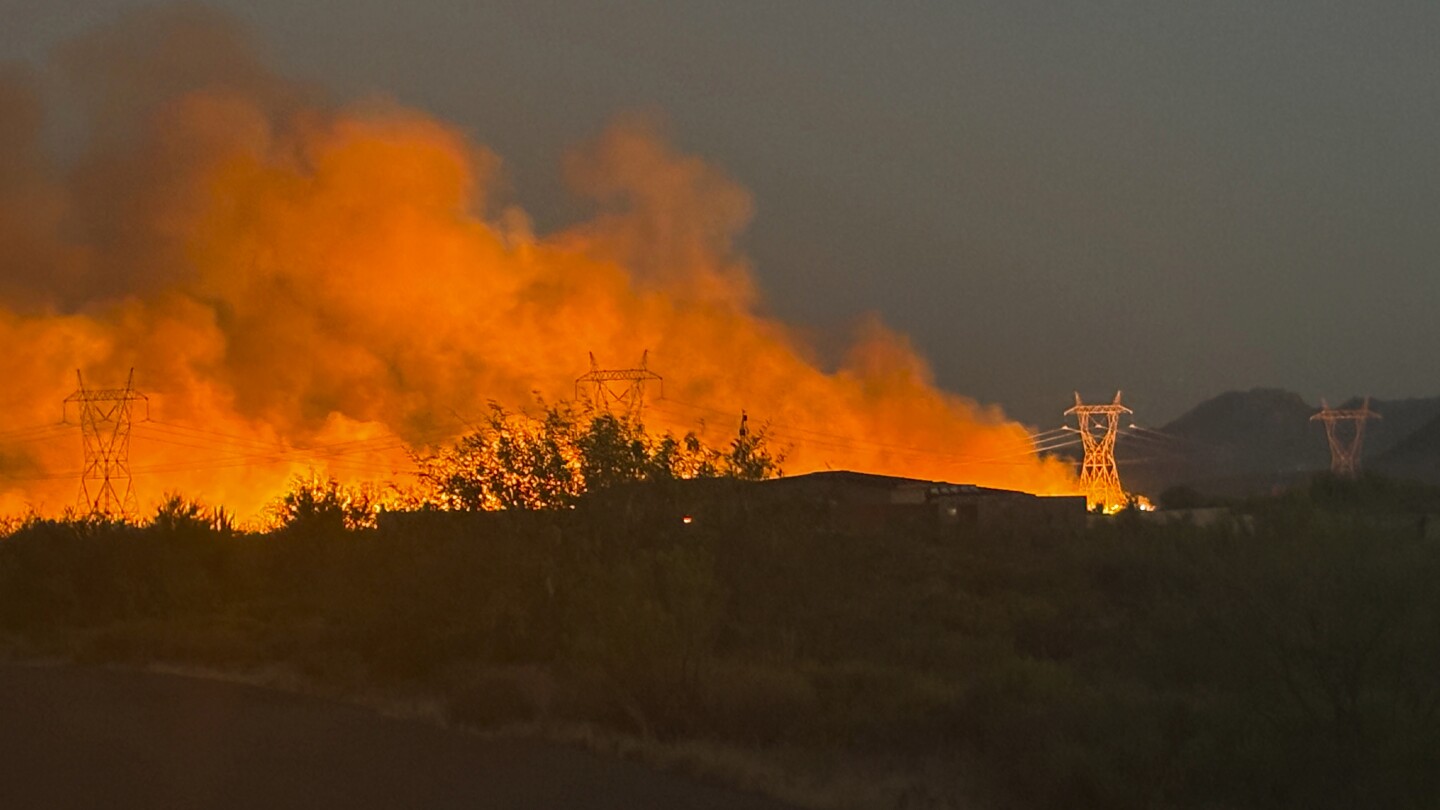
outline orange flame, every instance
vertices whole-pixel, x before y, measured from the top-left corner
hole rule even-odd
[[[143,12],[69,50],[70,74],[92,96],[92,148],[69,173],[0,167],[0,343],[9,348],[0,359],[0,411],[17,431],[0,431],[1,509],[55,511],[73,502],[80,457],[79,429],[48,431],[79,367],[98,385],[113,385],[133,365],[157,421],[135,425],[130,460],[143,509],[175,490],[252,514],[296,473],[317,466],[349,479],[385,477],[408,469],[405,448],[453,438],[488,399],[514,405],[568,397],[590,351],[613,366],[633,365],[645,349],[666,383],[663,401],[651,390],[646,424],[680,432],[708,424],[709,440],[728,442],[743,407],[770,424],[772,438],[788,450],[787,472],[840,467],[1051,493],[1076,491],[1070,466],[1037,458],[1026,430],[993,408],[941,390],[907,340],[873,320],[864,324],[839,368],[823,369],[794,330],[759,313],[751,269],[735,243],[752,213],[749,195],[714,167],[670,148],[647,121],[625,118],[565,160],[572,187],[597,207],[592,218],[552,233],[536,234],[525,211],[500,203],[499,160],[454,129],[413,110],[375,103],[336,110],[313,102],[254,63],[239,37],[202,11]],[[16,166],[43,166],[38,115],[0,115],[0,153],[22,156]],[[37,107],[23,77],[0,75],[0,113]]]

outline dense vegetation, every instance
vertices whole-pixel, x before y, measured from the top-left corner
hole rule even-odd
[[[1440,780],[1440,541],[1421,514],[1440,511],[1433,492],[1376,481],[1319,481],[1308,491],[1243,505],[1246,516],[1210,527],[1152,524],[1128,514],[1073,536],[991,535],[964,542],[915,533],[835,533],[805,504],[768,504],[742,497],[747,484],[635,472],[555,508],[488,511],[422,509],[367,522],[341,487],[299,487],[280,512],[284,524],[266,533],[244,533],[195,504],[176,497],[145,524],[29,519],[0,542],[0,627],[14,650],[97,661],[181,661],[236,668],[283,662],[319,683],[441,694],[453,720],[477,726],[582,722],[660,741],[711,740],[807,762],[832,761],[905,776],[914,806],[1355,808],[1436,806]],[[692,524],[677,518],[703,499]]]

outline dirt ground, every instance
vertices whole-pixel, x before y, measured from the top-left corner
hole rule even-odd
[[[489,739],[378,715],[359,708],[237,684],[170,675],[71,667],[41,667],[0,665],[0,807],[124,808],[455,808],[516,809],[724,808],[736,810],[784,810],[778,803],[581,751],[530,741]]]

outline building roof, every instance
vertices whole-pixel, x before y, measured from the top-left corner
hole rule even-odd
[[[767,480],[760,483],[770,487],[791,486],[814,486],[819,485],[864,487],[880,490],[911,489],[923,488],[931,495],[971,495],[990,494],[1029,495],[1018,491],[982,487],[972,484],[962,484],[844,470],[828,470]]]

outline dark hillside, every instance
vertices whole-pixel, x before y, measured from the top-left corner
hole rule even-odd
[[[1276,389],[1227,392],[1202,403],[1161,429],[1162,439],[1152,434],[1122,435],[1116,449],[1127,487],[1152,496],[1172,486],[1186,485],[1211,494],[1237,496],[1290,488],[1315,471],[1328,469],[1330,458],[1323,425],[1310,419],[1320,408],[1305,402],[1297,393]],[[1383,417],[1367,424],[1363,455],[1366,460],[1378,460],[1390,451],[1407,445],[1411,434],[1440,417],[1440,398],[1416,398],[1390,401],[1371,400],[1370,407]],[[1402,459],[1376,467],[1402,475],[1411,469],[1424,469],[1422,447],[1400,452]],[[1335,407],[1358,408],[1363,400],[1356,398]],[[1435,468],[1440,469],[1440,457],[1432,453]]]
[[[1394,444],[1376,458],[1371,465],[1374,469],[1399,477],[1404,477],[1432,483],[1440,482],[1440,417],[1436,417],[1404,439]]]
[[[1395,400],[1370,400],[1370,407],[1382,417],[1367,424],[1364,446],[1364,459],[1378,459],[1390,450],[1407,442],[1415,433],[1440,416],[1440,397]],[[1362,398],[1354,398],[1336,407],[1357,408],[1363,404]]]
[[[1329,460],[1322,428],[1308,419],[1316,410],[1295,393],[1276,389],[1227,392],[1202,403],[1159,430],[1169,441],[1147,441],[1140,437],[1122,437],[1116,450],[1127,486],[1152,496],[1169,487],[1183,484],[1211,490],[1242,488],[1268,489],[1272,479],[1288,479],[1297,473],[1324,468]],[[1127,465],[1125,459],[1138,455],[1143,461]]]

